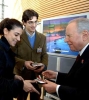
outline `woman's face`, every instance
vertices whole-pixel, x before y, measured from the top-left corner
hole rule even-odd
[[[15,27],[15,28],[9,31],[8,32],[7,28],[4,28],[4,36],[7,40],[10,45],[10,46],[14,47],[19,40],[20,42],[20,37],[22,33],[23,29],[22,31],[22,28],[18,27]]]

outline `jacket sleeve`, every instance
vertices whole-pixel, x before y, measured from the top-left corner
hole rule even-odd
[[[4,56],[4,51],[0,49],[0,95],[3,95],[8,94],[8,96],[11,95],[9,96],[17,97],[17,96],[20,92],[21,90],[22,92],[23,86],[23,82],[19,80],[17,80],[6,78],[4,76],[4,72],[6,67],[5,63],[6,65],[5,61],[6,63],[5,54]]]
[[[14,69],[14,74],[20,74],[18,75],[22,74],[20,73],[24,68],[24,62],[26,61],[17,57],[15,57],[16,63]]]
[[[64,73],[58,72],[57,79],[56,78],[56,83],[61,85],[62,84],[66,84],[67,80],[67,73]]]
[[[82,79],[81,82],[78,78],[78,80],[75,80],[75,76],[74,79],[72,76],[71,80],[68,76],[69,75],[65,73],[61,73],[59,72],[58,74],[56,83],[59,84],[60,84],[60,86],[58,90],[59,98],[62,100],[88,100],[89,98],[89,81],[88,77],[89,75],[87,74],[86,73],[86,77],[83,78],[81,75]]]
[[[74,87],[74,86],[71,86],[71,82],[69,83],[70,79],[67,77],[68,74],[67,73],[61,73],[61,72],[58,72],[58,76],[57,76],[57,79],[56,82],[58,84],[60,85],[59,89],[58,89],[58,95],[59,95],[59,97],[61,100],[82,100],[83,99],[84,100],[85,98],[84,97],[85,94],[86,94],[87,88],[86,88],[83,86],[83,88],[82,87],[79,88],[79,87],[76,87],[76,86]],[[82,98],[81,98],[82,95]],[[71,80],[72,81],[72,80]],[[80,89],[81,88],[81,89]]]
[[[0,95],[3,95],[8,94],[8,96],[17,97],[19,93],[23,90],[23,82],[19,80],[16,80],[12,79],[14,80],[9,80],[2,77],[1,76],[0,74]]]
[[[80,87],[82,88],[78,88],[67,86],[63,86],[62,84],[59,88],[58,92],[59,96],[60,99],[63,100],[88,100],[89,98],[89,87],[85,88]]]

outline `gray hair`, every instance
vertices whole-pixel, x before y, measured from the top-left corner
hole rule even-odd
[[[80,33],[85,30],[89,31],[89,19],[85,18],[77,18],[72,20],[67,24],[73,23],[71,22],[75,22],[76,23],[78,32]]]

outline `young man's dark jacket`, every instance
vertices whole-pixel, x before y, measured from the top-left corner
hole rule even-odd
[[[10,46],[6,39],[2,36],[0,40],[0,100],[13,100],[14,97],[17,97],[20,92],[21,90],[22,92],[23,86],[23,82],[19,80],[14,80],[13,67],[14,69],[15,63],[15,56],[11,49],[10,50]]]
[[[21,38],[20,42],[18,42],[16,46],[14,47],[16,48],[12,48],[13,50],[16,54],[18,58],[22,58],[21,59],[17,59],[17,61],[14,71],[15,74],[18,74],[24,76],[23,78],[26,79],[35,79],[31,77],[35,76],[34,75],[34,71],[30,70],[29,70],[25,68],[24,73],[23,71],[24,67],[23,69],[24,63],[26,61],[31,61],[35,62],[42,63],[46,66],[44,67],[47,67],[48,61],[48,56],[46,50],[46,37],[42,34],[36,31],[35,33],[36,35],[34,46],[33,49],[31,46],[29,42],[28,37],[25,30],[24,29],[22,36],[21,34]],[[38,47],[42,48],[42,52],[41,53],[37,53],[37,48],[40,48]]]

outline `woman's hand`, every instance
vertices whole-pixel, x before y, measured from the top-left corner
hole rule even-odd
[[[24,85],[23,90],[26,92],[35,92],[40,95],[40,94],[34,87],[31,83],[36,83],[36,81],[34,80],[24,80],[23,83],[24,81]]]
[[[17,75],[15,75],[14,78],[15,79],[21,80],[24,81],[24,80],[21,76]]]

